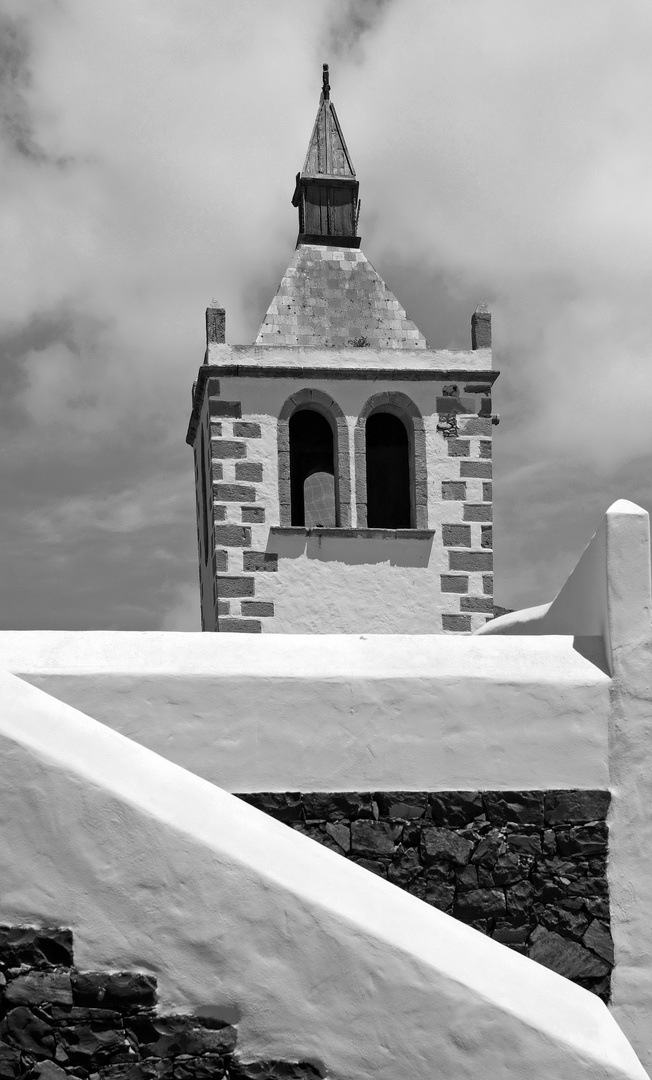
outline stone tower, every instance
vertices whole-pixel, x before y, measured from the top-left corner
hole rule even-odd
[[[481,304],[472,317],[470,351],[433,350],[360,249],[358,181],[329,92],[328,69],[324,64],[322,95],[303,169],[298,175],[292,201],[300,217],[296,249],[252,345],[226,345],[224,309],[210,308],[206,311],[207,350],[193,390],[193,405],[187,440],[194,450],[203,630],[260,633],[465,633],[478,628],[492,612],[492,386],[498,373],[492,370],[490,312]]]

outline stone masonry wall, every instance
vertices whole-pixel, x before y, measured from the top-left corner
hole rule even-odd
[[[72,933],[69,929],[0,926],[0,1080],[64,1080],[64,1076],[87,1080],[263,1080],[313,1080],[321,1075],[309,1062],[261,1061],[245,1065],[236,1054],[238,1008],[225,1007],[222,1018],[157,1014],[155,977],[138,972],[79,971],[73,964]]]
[[[240,401],[223,400],[218,379],[210,378],[207,384],[205,416],[196,437],[199,443],[201,430],[205,430],[205,443],[209,457],[208,468],[212,493],[211,552],[212,596],[202,598],[204,629],[232,632],[261,633],[261,619],[274,617],[274,604],[264,596],[263,574],[278,570],[277,556],[254,548],[251,529],[265,522],[265,508],[258,503],[266,465],[257,452],[261,433],[258,423],[243,420]]]
[[[243,419],[242,402],[221,396],[220,379],[209,377],[195,443],[196,455],[204,442],[211,497],[209,501],[209,566],[201,573],[203,624],[205,630],[261,633],[264,621],[275,617],[274,590],[266,588],[266,574],[279,572],[278,554],[266,550],[266,500],[269,496],[269,478],[266,471],[275,468],[261,453],[261,429],[258,420]],[[491,478],[492,428],[490,385],[482,383],[442,384],[436,397],[438,437],[449,466],[444,472],[439,490],[429,493],[445,510],[435,541],[444,556],[439,580],[444,610],[439,617],[442,632],[469,633],[493,615],[492,492]],[[349,525],[352,489],[356,490],[357,527],[365,516],[364,418],[370,398],[352,433],[343,414],[337,414],[340,524]],[[426,447],[421,416],[415,409],[414,440],[417,527],[425,528],[428,524]],[[286,419],[282,413],[278,425],[278,465],[282,523],[289,524],[289,460]],[[332,400],[318,390],[297,391],[285,405],[295,407],[305,397]],[[406,395],[387,392],[383,397],[409,411]],[[355,477],[348,476],[349,443],[352,436],[355,447]],[[198,522],[200,553],[202,527]]]
[[[268,793],[240,794],[244,800],[407,891],[578,983],[608,1001],[613,956],[606,871],[608,790],[555,791]]]
[[[443,385],[441,396],[437,398],[438,428],[446,442],[449,457],[459,459],[459,478],[443,481],[441,495],[443,502],[463,503],[463,518],[442,526],[442,545],[448,549],[448,572],[441,575],[441,592],[459,595],[459,613],[442,613],[442,628],[444,632],[472,632],[473,615],[493,616],[492,457],[491,386],[480,382],[461,386],[457,384]],[[464,395],[480,396],[480,407],[474,416],[476,401]]]

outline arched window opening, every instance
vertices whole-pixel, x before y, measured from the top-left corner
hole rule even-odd
[[[312,527],[335,527],[337,523],[334,459],[334,446],[333,431],[327,419],[313,409],[299,409],[291,416],[289,424],[291,509],[291,526]]]
[[[365,434],[366,442],[367,522],[369,528],[403,529],[411,527],[410,470],[410,454],[408,433],[403,422],[395,414],[379,411],[367,417]]]

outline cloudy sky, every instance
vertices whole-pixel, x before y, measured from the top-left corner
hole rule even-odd
[[[297,225],[290,199],[318,103],[322,61],[330,61],[332,93],[361,184],[363,248],[434,347],[469,347],[469,315],[483,298],[492,306],[500,425],[495,431],[496,599],[508,607],[552,599],[610,502],[625,496],[652,510],[650,455],[652,428],[652,4],[641,0],[127,0],[0,0],[1,296],[0,619],[3,628],[199,629],[192,453],[184,441],[193,379],[203,355],[203,311],[212,299],[227,307],[228,341],[250,342],[292,253]]]

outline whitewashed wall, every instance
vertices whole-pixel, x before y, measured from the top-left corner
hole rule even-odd
[[[613,1010],[645,1063],[652,1066],[652,812],[652,651],[649,524],[646,513],[629,503],[616,503],[557,601],[531,616],[526,613],[496,621],[492,632],[469,638],[356,636],[285,636],[11,633],[0,634],[0,664],[204,777],[233,790],[289,790],[611,787],[609,875],[616,963],[613,987]]]
[[[652,603],[649,518],[645,511],[624,499],[613,503],[571,575],[551,604],[501,617],[481,631],[480,640],[487,640],[526,641],[526,636],[555,633],[602,634],[607,665],[612,674],[609,719],[609,769],[612,798],[609,819],[609,856],[608,871],[615,956],[611,1006],[649,1070],[652,1066],[652,888]]]
[[[607,787],[610,678],[573,648],[573,638],[493,638],[425,636],[272,636],[113,632],[0,632],[0,665],[197,774],[232,791],[279,790],[419,790]]]
[[[562,1079],[645,1080],[645,1074],[624,1036],[597,997],[440,912],[210,785],[8,674],[0,675],[0,742],[2,919],[72,925],[80,967],[139,968],[157,975],[163,1008],[191,1009],[229,1006],[240,1011],[239,1048],[245,1060],[275,1058],[313,1060],[334,1080],[431,1080],[434,1073],[462,1080]]]

